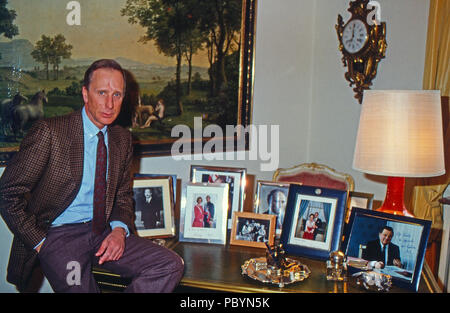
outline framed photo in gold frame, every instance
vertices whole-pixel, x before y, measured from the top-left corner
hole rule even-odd
[[[266,243],[270,246],[272,246],[274,241],[275,233],[276,216],[274,215],[253,213],[249,212],[233,212],[233,220],[230,238],[230,245],[236,245],[260,248],[266,248]]]
[[[370,193],[358,192],[354,191],[350,191],[349,194],[347,204],[347,210],[346,215],[345,222],[348,223],[350,218],[352,209],[355,208],[359,208],[371,210],[372,208],[374,194]]]
[[[153,156],[170,155],[172,145],[183,138],[173,138],[171,130],[177,125],[185,125],[192,133],[195,128],[193,117],[203,117],[202,130],[210,124],[220,125],[224,135],[211,137],[223,143],[223,147],[229,144],[242,149],[248,149],[248,134],[240,133],[225,136],[225,125],[241,126],[246,127],[251,123],[254,71],[254,56],[257,0],[207,1],[171,1],[109,0],[105,7],[103,0],[86,0],[70,1],[46,0],[44,5],[39,1],[9,0],[6,5],[5,14],[0,21],[16,29],[5,37],[0,46],[0,99],[12,101],[17,94],[17,101],[27,104],[37,91],[45,90],[45,101],[40,117],[49,117],[61,115],[80,109],[83,105],[80,82],[88,66],[95,60],[105,58],[116,59],[126,71],[127,91],[117,123],[131,129],[135,143],[134,151],[139,156]],[[0,136],[0,165],[5,165],[18,150],[20,143],[33,121],[26,121],[24,128],[14,134],[11,116],[2,116]],[[188,140],[188,145],[194,147],[194,140],[191,136]],[[204,138],[201,147],[211,138]],[[243,147],[235,142],[245,142]]]
[[[137,232],[139,236],[158,238],[171,237],[175,235],[174,214],[173,187],[172,176],[140,176],[133,179],[133,194],[135,205],[135,213],[136,217],[135,222]]]

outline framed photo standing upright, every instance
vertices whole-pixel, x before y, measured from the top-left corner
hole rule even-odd
[[[172,176],[140,176],[133,179],[133,189],[135,205],[135,211],[136,217],[135,224],[139,236],[148,237],[170,237],[175,235],[174,214],[173,187]]]
[[[349,271],[353,272],[358,270],[374,269],[382,273],[390,275],[394,284],[400,287],[410,289],[417,291],[419,285],[426,247],[431,225],[431,221],[358,208],[354,208],[351,215],[348,228],[343,245],[343,250],[349,259]],[[384,245],[384,253],[381,251]]]
[[[371,210],[373,201],[374,194],[370,193],[367,193],[351,191],[350,190],[349,195],[346,215],[345,222],[348,223],[351,215],[352,208],[361,208]]]
[[[229,185],[224,183],[187,183],[184,187],[180,210],[180,232],[179,241],[200,242],[222,244],[226,244],[228,205],[228,194]]]
[[[235,245],[247,246],[261,248],[266,248],[266,243],[270,246],[272,246],[274,241],[276,216],[267,214],[261,214],[246,212],[233,212],[233,221],[230,239],[230,244]]]
[[[239,212],[243,210],[244,196],[246,180],[246,168],[221,167],[207,166],[191,165],[190,178],[191,182],[196,183],[225,183],[229,185],[228,210],[228,228],[231,229],[231,224],[232,212]]]
[[[255,201],[255,212],[261,214],[272,214],[276,216],[276,236],[280,238],[285,213],[289,189],[290,184],[270,181],[266,181],[258,180],[257,183]]]
[[[290,184],[289,193],[284,222],[281,237],[281,242],[283,245],[286,253],[323,260],[328,259],[330,252],[338,250],[340,245],[347,197],[347,192],[340,190]]]

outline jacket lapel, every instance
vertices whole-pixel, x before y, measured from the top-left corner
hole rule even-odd
[[[116,188],[119,172],[119,162],[117,162],[117,157],[120,153],[114,136],[114,132],[108,126],[107,132],[108,130],[108,173],[106,195],[106,214],[107,220],[111,214],[115,196],[114,191]]]

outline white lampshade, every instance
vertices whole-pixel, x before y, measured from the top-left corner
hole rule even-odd
[[[398,177],[429,177],[443,175],[445,170],[440,91],[379,90],[368,90],[364,92],[353,162],[353,168],[370,174]]]

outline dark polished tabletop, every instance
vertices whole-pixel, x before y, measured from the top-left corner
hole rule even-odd
[[[281,288],[276,285],[263,283],[252,279],[241,273],[241,266],[245,261],[253,258],[265,256],[265,249],[237,246],[228,244],[224,245],[201,243],[181,242],[175,241],[170,247],[185,260],[185,272],[181,282],[181,286],[202,290],[232,292],[255,292],[262,293],[266,292],[287,293],[352,293],[367,292],[364,288],[356,284],[356,279],[348,275],[348,282],[335,282],[326,280],[326,262],[307,258],[292,257],[308,267],[311,272],[310,276],[302,281],[287,285]],[[420,281],[418,292],[424,293],[437,292],[434,282],[430,280],[424,269]],[[412,292],[411,290],[398,288],[394,285],[389,292]]]

